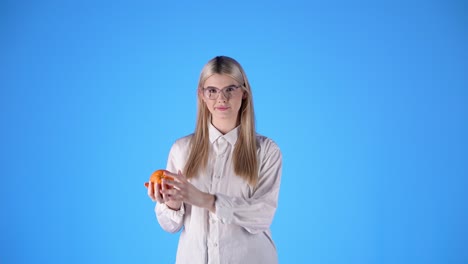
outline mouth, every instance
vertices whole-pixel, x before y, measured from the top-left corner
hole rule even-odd
[[[216,110],[221,111],[225,111],[229,109],[229,107],[225,106],[218,106],[220,107],[215,107]]]

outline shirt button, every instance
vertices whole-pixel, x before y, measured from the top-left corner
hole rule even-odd
[[[217,247],[219,245],[216,243],[214,243],[214,247]]]

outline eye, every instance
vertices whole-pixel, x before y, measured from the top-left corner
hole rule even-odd
[[[208,88],[206,91],[212,94],[216,94],[218,92],[216,88]]]
[[[237,87],[235,86],[230,86],[232,87],[228,87],[227,86],[226,91],[230,93],[235,91]]]

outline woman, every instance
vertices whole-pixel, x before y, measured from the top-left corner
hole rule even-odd
[[[230,57],[218,56],[209,61],[202,70],[198,87],[198,114],[195,132],[176,141],[171,148],[168,159],[166,175],[173,177],[173,180],[164,179],[161,184],[149,184],[148,195],[154,201],[158,201],[155,209],[158,222],[164,230],[174,233],[182,229],[177,252],[176,263],[269,263],[278,263],[276,249],[270,234],[270,226],[276,210],[281,178],[282,160],[280,149],[272,140],[255,133],[254,112],[250,85],[244,71],[239,63]]]

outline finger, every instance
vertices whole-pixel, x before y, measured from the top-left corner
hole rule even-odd
[[[159,203],[164,203],[164,200],[161,193],[161,184],[155,183],[154,182],[155,186],[155,193],[154,191],[156,201]]]
[[[173,184],[171,188],[164,187],[166,188],[162,191],[166,198],[172,201],[180,201],[182,202],[184,197],[182,189],[183,189],[183,183],[175,182],[177,181],[172,181]],[[163,186],[170,185],[169,182],[171,180],[163,179]]]
[[[182,171],[180,170],[178,170],[178,175],[180,179],[181,177],[184,181],[187,180],[186,176],[182,174]]]
[[[154,187],[152,183],[153,182],[149,182],[147,192],[149,197],[154,201],[156,200],[155,196],[154,195]]]
[[[168,198],[170,199],[171,198],[176,196],[178,191],[175,189],[167,189],[163,190],[163,195],[164,195]]]
[[[163,179],[162,182],[162,184],[169,186],[171,188],[176,188],[176,189],[180,190],[181,187],[181,183],[179,182],[167,179]]]
[[[179,180],[179,175],[177,174],[172,173],[168,171],[165,171],[165,176],[166,176]]]
[[[165,185],[162,181],[162,185],[161,183],[160,185],[162,196],[162,198],[163,202],[167,202],[168,200],[168,198],[166,194],[166,183]],[[164,182],[164,179],[163,180]]]
[[[149,183],[151,182],[147,183],[147,192],[148,196],[150,196],[151,198],[153,190],[151,184]]]
[[[186,180],[186,178],[179,169],[178,174],[171,173],[167,173],[166,175],[173,178],[175,180],[179,182],[185,182]]]

